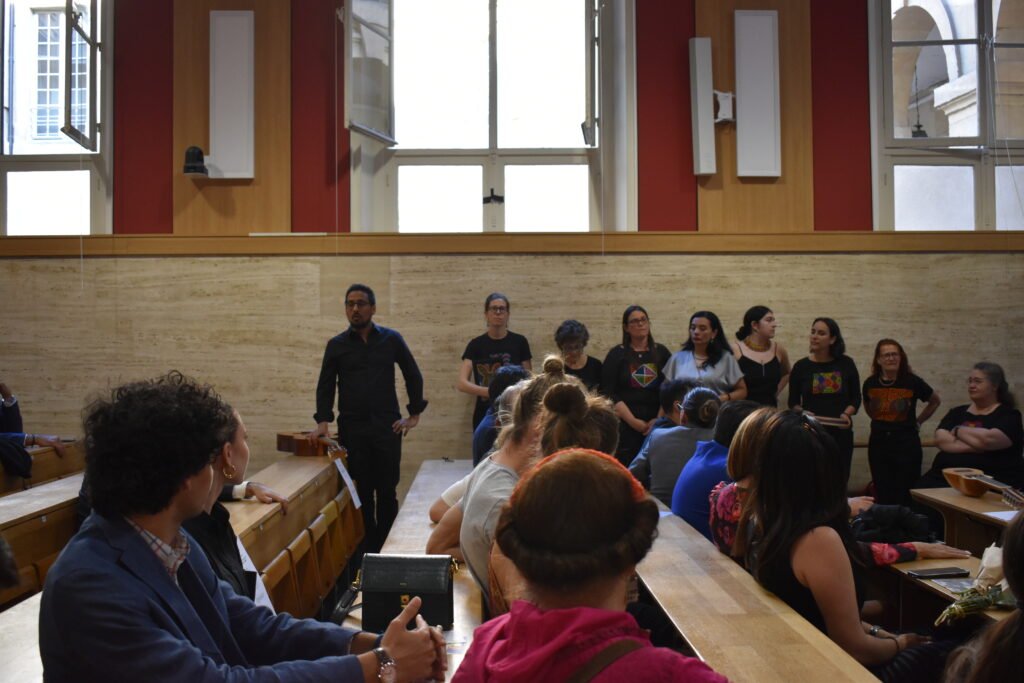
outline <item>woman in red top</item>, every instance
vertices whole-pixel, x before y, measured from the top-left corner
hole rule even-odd
[[[598,682],[690,681],[696,683],[719,683],[726,680],[700,661],[651,644],[649,636],[625,610],[627,586],[637,563],[647,554],[653,542],[659,518],[657,505],[619,462],[601,452],[573,448],[550,455],[523,477],[501,515],[496,534],[497,543],[525,578],[533,601],[516,601],[509,612],[480,626],[452,682],[566,681],[611,647],[616,658],[591,680]]]

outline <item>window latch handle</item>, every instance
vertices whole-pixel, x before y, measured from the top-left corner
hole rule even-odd
[[[505,199],[503,195],[496,195],[493,188],[494,187],[490,188],[490,192],[489,196],[483,196],[483,203],[486,204],[492,203],[503,204]]]

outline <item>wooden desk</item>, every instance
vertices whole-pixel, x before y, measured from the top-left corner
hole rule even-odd
[[[898,609],[900,630],[916,630],[924,626],[930,626],[945,607],[955,601],[958,596],[932,580],[920,579],[909,576],[907,572],[924,569],[955,566],[967,569],[972,577],[976,577],[980,567],[980,560],[977,556],[964,559],[926,559],[890,565],[889,569],[899,577],[899,588]],[[989,609],[979,614],[984,620],[995,622],[1006,618],[1011,612],[1007,610]]]
[[[40,592],[0,614],[0,679],[13,683],[42,683],[43,673],[38,643],[38,626],[41,597]]]
[[[383,554],[423,554],[432,527],[428,515],[429,507],[447,487],[472,471],[472,462],[468,460],[445,461],[441,460],[429,460],[424,462],[411,486],[382,550]],[[448,644],[449,660],[448,678],[453,675],[472,641],[473,630],[482,623],[483,611],[482,594],[466,566],[462,565],[454,577],[454,629],[445,633]]]
[[[288,500],[288,514],[283,514],[279,503],[264,504],[252,499],[224,503],[230,514],[230,522],[235,533],[241,540],[257,568],[263,569],[297,536],[302,533],[323,507],[337,495],[343,485],[333,461],[325,457],[299,457],[291,456],[278,461],[254,475],[250,480],[268,485]]]
[[[988,545],[999,542],[1007,522],[986,516],[985,512],[1000,512],[1013,510],[996,493],[989,492],[980,497],[969,497],[952,488],[912,489],[911,494],[914,500],[934,508],[942,514],[945,524],[945,541],[949,545],[970,551],[973,555],[980,556]]]
[[[878,681],[870,673],[824,634],[800,616],[781,600],[759,586],[743,568],[717,550],[715,546],[680,518],[670,514],[661,518],[658,537],[651,551],[637,569],[641,580],[696,655],[721,674],[736,682],[745,681],[813,682]]]
[[[84,444],[80,441],[65,444],[65,455],[61,458],[52,447],[31,446],[26,449],[32,459],[32,477],[27,479],[5,474],[0,474],[0,497],[74,474],[82,472],[85,466],[84,455]]]
[[[82,482],[83,474],[77,474],[0,498],[0,532],[10,545],[21,577],[21,586],[0,593],[0,605],[24,594],[40,590],[44,575],[49,565],[70,539],[75,529],[75,505]]]

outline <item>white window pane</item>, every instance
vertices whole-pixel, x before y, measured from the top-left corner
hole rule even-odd
[[[535,166],[511,165],[505,167],[505,231],[511,232],[552,231],[581,232],[589,230],[589,173],[587,165],[541,165]]]
[[[394,0],[395,100],[396,139],[402,148],[487,148],[489,143],[488,133],[489,33],[488,3],[477,0]]]
[[[443,232],[481,232],[483,224],[482,183],[482,166],[425,166],[405,165],[398,168],[398,231],[404,233]]]
[[[996,188],[996,228],[1002,230],[1024,230],[1024,166],[997,166],[995,170]]]
[[[904,0],[892,0],[892,41],[901,41],[968,39],[977,37],[977,9],[975,0],[943,0],[939,2],[917,2],[909,3]]]
[[[1016,48],[996,48],[995,52],[995,92],[996,136],[1000,139],[1024,139],[1024,99],[1021,95],[1024,90],[1024,49]]]
[[[971,166],[918,166],[902,165],[894,167],[895,229],[900,230],[973,230],[975,226],[974,193],[974,172]]]
[[[972,137],[978,135],[978,112],[976,58],[977,50],[972,46],[935,46],[894,47],[892,69],[893,133],[896,138],[924,137],[933,138],[956,137]],[[971,60],[963,59],[964,55],[970,56]]]
[[[54,235],[88,235],[90,231],[90,172],[86,170],[76,171],[7,172],[7,234],[11,236]]]
[[[357,23],[353,33],[351,98],[352,104],[351,120],[387,135],[391,134],[391,87],[390,46],[388,40],[366,26]]]
[[[995,26],[994,37],[996,43],[1024,43],[1024,0],[995,0],[994,15]]]
[[[497,0],[498,146],[505,148],[537,148],[580,147],[584,145],[581,128],[585,115],[585,25],[584,4],[578,0]]]

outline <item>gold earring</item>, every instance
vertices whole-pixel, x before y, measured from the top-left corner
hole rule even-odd
[[[221,470],[223,474],[226,479],[230,479],[235,476],[236,472],[236,467],[232,464],[230,464],[230,473],[226,467]]]

